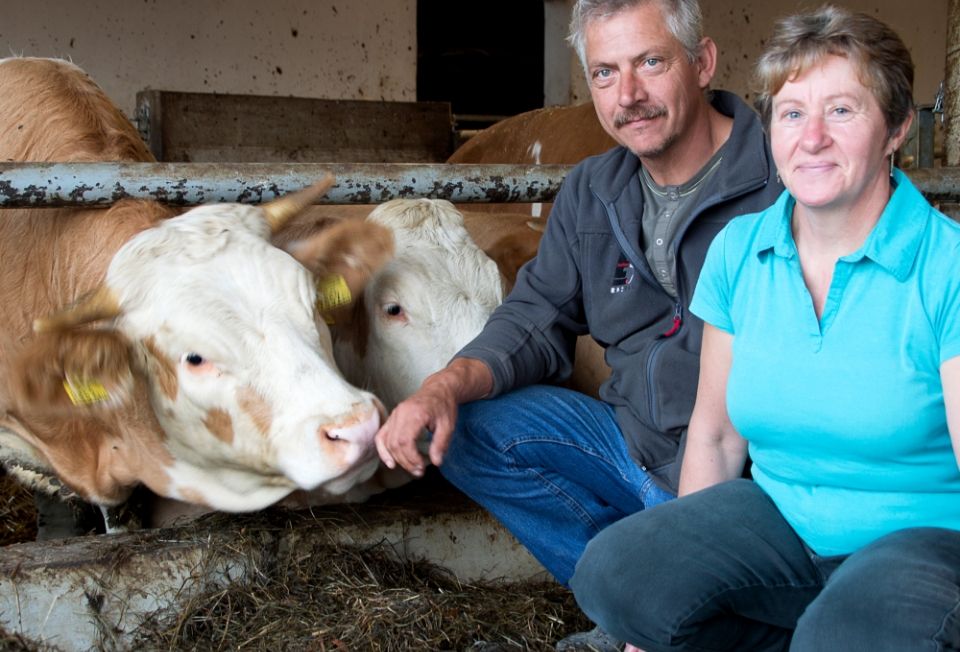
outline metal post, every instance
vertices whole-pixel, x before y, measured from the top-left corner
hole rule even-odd
[[[945,123],[945,166],[960,166],[960,0],[949,0],[948,5],[947,43],[944,117]]]

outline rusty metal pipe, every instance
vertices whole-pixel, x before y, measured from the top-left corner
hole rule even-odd
[[[309,163],[284,164],[270,163],[0,163],[0,207],[39,207],[107,205],[124,198],[150,199],[181,206],[220,202],[260,203],[308,186],[326,174],[334,174],[336,183],[318,203],[341,204],[371,204],[404,197],[426,197],[446,199],[458,203],[483,202],[551,202],[570,166],[557,165],[369,164]]]
[[[0,163],[0,208],[107,205],[126,197],[150,199],[181,206],[218,202],[260,203],[305,187],[327,173],[335,174],[337,183],[318,203],[341,204],[371,204],[402,197],[426,197],[447,199],[457,203],[494,202],[531,202],[552,201],[571,165],[352,164],[193,163]],[[908,170],[908,174],[930,201],[960,201],[960,167]]]

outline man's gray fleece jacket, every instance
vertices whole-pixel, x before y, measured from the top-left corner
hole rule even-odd
[[[566,176],[551,212],[537,256],[520,270],[514,289],[491,317],[483,331],[456,355],[485,361],[495,380],[491,397],[531,383],[563,381],[572,371],[576,336],[589,332],[603,348],[612,373],[600,390],[601,398],[613,406],[630,454],[660,485],[676,493],[680,464],[678,448],[689,420],[695,398],[703,322],[687,311],[709,243],[730,218],[768,208],[782,191],[759,118],[743,101],[728,92],[714,91],[712,105],[735,120],[731,135],[723,146],[721,167],[707,180],[698,209],[678,229],[675,246],[678,301],[671,298],[656,281],[643,254],[641,239],[642,194],[638,158],[622,146],[581,162]]]

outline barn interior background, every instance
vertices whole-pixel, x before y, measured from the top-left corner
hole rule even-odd
[[[88,71],[128,115],[133,115],[136,92],[146,89],[395,101],[454,100],[454,114],[509,114],[546,105],[576,103],[588,98],[579,66],[563,41],[572,0],[282,0],[266,3],[253,0],[209,0],[199,3],[182,0],[86,0],[4,0],[0,32],[0,54],[67,57]],[[778,16],[798,9],[794,0],[704,0],[706,31],[719,43],[721,58],[715,85],[748,96],[750,68]],[[949,0],[841,0],[839,4],[876,15],[897,30],[911,50],[917,69],[916,102],[932,103],[944,73]]]
[[[87,71],[133,120],[137,93],[147,90],[400,102],[448,101],[460,127],[481,126],[492,119],[544,106],[578,103],[589,98],[578,62],[564,42],[571,0],[276,0],[271,4],[249,0],[137,0],[3,0],[0,24],[0,55],[68,57]],[[111,550],[60,547],[61,559],[90,562],[74,566],[63,562],[57,583],[28,582],[31,572],[43,578],[48,562],[26,548],[0,560],[0,583],[26,600],[28,589],[62,594],[64,606],[89,579],[120,578],[127,584],[108,584],[117,595],[141,595],[144,603],[89,601],[96,631],[82,634],[108,648],[111,637],[130,636],[129,616],[184,597],[160,595],[171,575],[191,591],[193,611],[172,612],[173,623],[150,632],[152,646],[204,649],[239,646],[218,624],[224,619],[247,624],[251,630],[229,634],[268,650],[273,630],[294,630],[293,622],[313,618],[310,643],[381,640],[427,630],[437,639],[420,639],[421,649],[453,649],[453,619],[480,614],[455,633],[467,639],[509,629],[500,618],[509,613],[523,620],[513,631],[527,630],[527,649],[537,649],[529,623],[538,622],[544,642],[582,626],[567,596],[550,593],[551,588],[528,588],[523,603],[506,603],[458,582],[445,583],[412,564],[395,568],[353,552],[359,570],[339,571],[339,580],[308,574],[325,559],[330,529],[325,521],[305,517],[303,523],[244,521],[244,536],[223,539],[223,529],[213,526],[167,538],[114,539]],[[707,33],[720,44],[720,65],[714,84],[751,99],[750,71],[776,17],[799,8],[793,0],[703,0]],[[959,0],[837,0],[838,4],[874,14],[894,27],[909,45],[917,68],[915,102],[931,106],[946,72],[948,15]],[[404,548],[404,556],[429,555],[437,559],[437,539],[454,541],[443,552],[443,567],[465,578],[464,542],[475,537],[476,548],[492,547],[483,523],[467,529],[463,521],[448,515],[449,524],[433,522],[384,540],[395,549],[420,540],[420,548]],[[222,581],[244,576],[263,579],[258,592],[230,593]],[[389,573],[423,578],[420,586],[401,592],[383,578]],[[364,595],[371,607],[362,614],[350,610],[372,583],[385,588],[379,596]],[[353,623],[320,625],[331,613],[303,612],[305,600]],[[535,576],[540,568],[517,556],[522,569],[508,572]],[[338,524],[342,539],[370,540],[353,529]],[[143,568],[140,576],[121,572],[132,560]],[[343,602],[320,604],[318,594],[343,596]],[[375,520],[370,509],[359,519],[364,527]],[[376,578],[371,582],[351,579],[362,572]],[[43,624],[56,622],[52,604]],[[467,600],[459,603],[435,599],[438,595]],[[260,570],[284,571],[269,578]],[[211,558],[210,548],[225,552]],[[400,612],[406,620],[388,620]]]

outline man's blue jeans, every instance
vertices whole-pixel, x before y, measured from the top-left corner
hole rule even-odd
[[[758,484],[735,479],[624,519],[602,532],[588,546],[570,583],[584,612],[608,632],[649,652],[690,651],[894,652],[937,652],[960,649],[960,531],[935,528],[910,528],[887,535],[848,556],[820,557],[805,546]]]
[[[561,388],[537,385],[517,390],[490,400],[481,400],[461,406],[454,438],[439,470],[445,478],[497,517],[557,580],[566,585],[587,542],[602,529],[624,517],[674,497],[658,486],[630,457],[611,406],[584,395]]]

